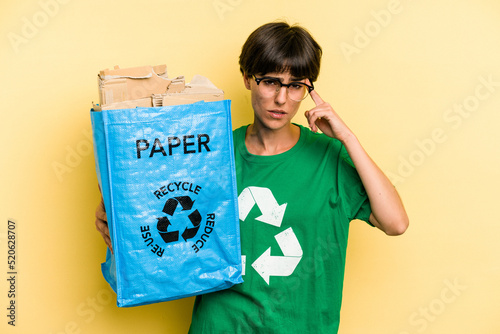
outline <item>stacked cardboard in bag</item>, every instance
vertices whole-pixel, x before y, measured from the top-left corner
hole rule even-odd
[[[98,75],[98,80],[100,104],[94,106],[94,110],[125,109],[139,107],[156,107],[174,105],[187,104],[202,101],[219,101],[224,99],[224,93],[206,78],[200,75],[196,75],[192,78],[191,82],[186,84],[184,76],[179,76],[172,79],[168,77],[166,64],[154,66],[145,66],[121,69],[117,66],[113,69],[106,69],[101,71]]]

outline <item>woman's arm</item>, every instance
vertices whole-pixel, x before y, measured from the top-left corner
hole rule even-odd
[[[316,91],[311,91],[311,97],[317,106],[305,113],[312,131],[316,132],[318,129],[328,136],[337,139],[342,142],[355,166],[367,193],[372,211],[369,219],[372,224],[382,230],[388,235],[399,235],[405,232],[409,224],[409,220],[399,195],[394,187],[382,171],[375,163],[366,152],[355,135],[340,118],[333,109],[330,104],[324,102]]]
[[[404,233],[409,224],[409,220],[399,195],[394,187],[385,175],[366,152],[354,135],[352,135],[342,141],[355,166],[367,193],[372,211],[369,219],[371,223],[389,235],[399,235]]]

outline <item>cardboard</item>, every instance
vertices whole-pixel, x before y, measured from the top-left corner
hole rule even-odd
[[[166,65],[158,65],[156,66],[146,66],[122,69],[117,66],[111,70],[107,69],[100,71],[98,78],[100,102],[100,106],[121,102],[141,99],[151,97],[152,94],[158,94],[165,93],[172,80],[167,77]]]
[[[155,66],[145,66],[121,69],[117,65],[113,70],[107,69],[100,71],[98,78],[100,105],[94,105],[94,111],[104,110],[125,109],[140,107],[156,107],[188,104],[201,101],[209,102],[216,101],[220,101],[224,99],[224,92],[216,87],[209,79],[200,75],[195,75],[190,83],[186,84],[184,76],[179,76],[172,79],[168,78],[167,69],[166,65],[159,65]]]
[[[224,99],[224,92],[220,89],[219,89],[211,82],[207,78],[200,75],[195,75],[191,81],[182,91],[174,92],[169,89],[166,94],[153,94],[153,106],[164,106],[188,104],[200,101],[210,102],[215,101],[220,101]]]

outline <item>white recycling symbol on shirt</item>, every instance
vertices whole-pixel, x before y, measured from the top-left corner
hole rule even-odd
[[[283,256],[271,256],[271,246],[258,258],[252,264],[252,266],[266,282],[269,285],[270,276],[288,276],[292,274],[302,258],[303,252],[299,242],[291,227],[275,235],[276,240],[281,249]],[[270,189],[259,187],[247,187],[241,193],[238,198],[239,212],[239,217],[243,222],[255,204],[259,207],[262,215],[255,219],[280,228],[287,204],[279,205],[273,195]],[[246,255],[242,255],[243,271],[243,276],[245,273]]]

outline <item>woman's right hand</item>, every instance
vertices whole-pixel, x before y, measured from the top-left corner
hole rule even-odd
[[[104,205],[103,199],[101,196],[101,201],[97,207],[96,209],[95,216],[96,218],[95,223],[97,231],[100,233],[104,240],[108,248],[110,249],[111,253],[113,253],[109,230],[107,221],[107,217]]]

